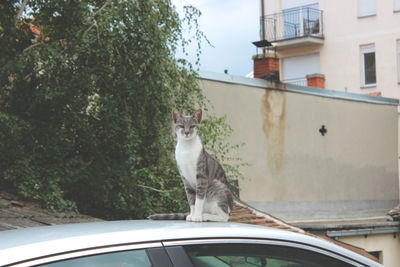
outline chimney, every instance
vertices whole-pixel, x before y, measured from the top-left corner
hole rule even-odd
[[[307,82],[307,86],[310,87],[326,88],[325,87],[325,76],[324,74],[316,73],[314,74],[312,74],[306,75]]]
[[[262,54],[258,54],[252,57],[252,58],[254,62],[253,68],[254,78],[259,78],[271,80],[279,81],[279,58],[276,53],[266,53]]]

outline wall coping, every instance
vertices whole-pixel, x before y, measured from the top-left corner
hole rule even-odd
[[[198,75],[200,79],[204,80],[208,80],[231,84],[244,85],[258,88],[262,89],[283,90],[293,93],[312,95],[328,98],[339,99],[351,101],[362,102],[385,105],[399,106],[399,99],[389,98],[377,96],[372,96],[363,94],[351,93],[347,92],[330,90],[313,87],[308,87],[282,83],[277,83],[261,79],[243,77],[243,76],[220,73],[205,71],[200,71]]]
[[[253,60],[266,59],[272,58],[275,59],[279,59],[278,55],[276,53],[268,52],[270,53],[259,54],[253,55],[252,58]]]
[[[325,75],[320,73],[313,73],[315,74],[310,74],[306,75],[306,79],[318,78],[322,78],[325,79]]]

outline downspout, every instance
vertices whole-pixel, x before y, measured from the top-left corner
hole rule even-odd
[[[264,19],[265,14],[264,7],[264,0],[261,0],[261,13],[260,24],[261,32],[261,36],[260,36],[262,41],[266,40],[265,39],[265,25],[264,21],[265,17]],[[263,54],[265,54],[265,47],[263,47]]]

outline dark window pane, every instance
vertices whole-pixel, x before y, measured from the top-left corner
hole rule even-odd
[[[151,265],[145,250],[135,250],[133,251],[129,251],[119,252],[97,255],[89,256],[57,262],[52,263],[40,266],[53,267],[85,266],[96,267],[108,267],[119,266],[142,267],[150,267]]]
[[[235,267],[246,267],[265,266],[269,267],[278,266],[303,267],[350,267],[351,265],[342,261],[319,253],[297,248],[281,246],[248,244],[219,244],[215,245],[202,245],[186,246],[185,249],[192,261],[195,267],[213,266],[226,267],[230,266]]]
[[[366,85],[371,84],[376,84],[376,78],[375,59],[375,52],[371,52],[373,53],[365,53],[364,56],[364,60],[365,78],[365,83]]]

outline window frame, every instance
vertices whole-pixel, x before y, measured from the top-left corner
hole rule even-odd
[[[377,81],[376,62],[376,51],[375,44],[371,44],[367,45],[364,45],[360,46],[361,62],[361,69],[362,79],[361,88],[367,88],[376,87],[377,85]],[[371,54],[369,53],[374,53],[375,69],[375,83],[366,83],[366,75],[365,56],[367,54]]]

